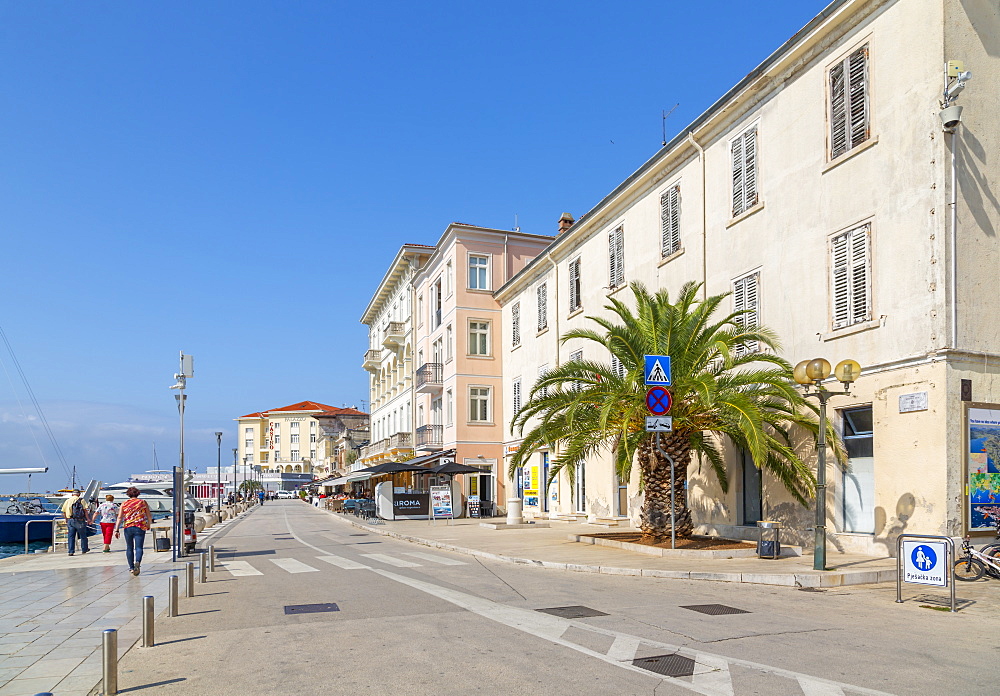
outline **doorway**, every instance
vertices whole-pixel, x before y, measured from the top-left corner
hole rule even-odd
[[[762,490],[760,469],[756,466],[748,452],[741,450],[742,482],[742,515],[741,524],[745,526],[756,526],[756,523],[762,519]]]
[[[875,530],[874,509],[873,415],[871,406],[842,410],[843,422],[843,439],[847,452],[849,465],[842,478],[842,501],[843,531],[848,532],[873,534]]]

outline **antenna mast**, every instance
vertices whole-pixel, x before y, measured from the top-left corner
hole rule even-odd
[[[662,141],[661,145],[666,147],[667,143],[665,125],[667,119],[679,105],[677,102],[669,111],[661,111],[662,119]]]

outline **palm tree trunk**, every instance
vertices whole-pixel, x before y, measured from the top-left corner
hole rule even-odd
[[[670,537],[671,529],[670,463],[656,447],[653,438],[649,438],[641,444],[638,453],[644,486],[644,500],[640,522],[640,528],[644,536],[650,537],[658,542]],[[690,447],[686,438],[671,436],[660,439],[663,447],[675,461],[674,498],[677,536],[686,537],[694,533],[690,510],[687,505],[685,485],[690,457]]]

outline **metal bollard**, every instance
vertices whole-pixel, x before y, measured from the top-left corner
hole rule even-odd
[[[202,551],[199,555],[199,583],[207,583],[207,560],[206,558],[207,554]]]
[[[117,629],[107,629],[103,631],[103,693],[106,696],[113,696],[118,694],[118,666],[117,633]]]
[[[168,577],[168,615],[175,618],[178,614],[178,575],[172,575]]]
[[[153,647],[155,644],[154,631],[154,597],[148,595],[143,597],[143,630],[142,647]]]
[[[188,562],[185,564],[186,568],[186,589],[185,596],[189,598],[194,597],[194,562]]]
[[[216,556],[214,544],[208,547],[209,557],[209,569],[212,573],[216,571]]]

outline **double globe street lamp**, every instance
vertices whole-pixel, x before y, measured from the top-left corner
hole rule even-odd
[[[861,372],[860,363],[850,359],[841,361],[832,371],[837,380],[843,384],[844,391],[830,391],[821,384],[831,375],[831,364],[823,358],[816,358],[798,363],[793,370],[793,378],[797,383],[805,386],[805,396],[818,398],[819,406],[819,428],[817,442],[818,463],[817,468],[814,570],[826,570],[826,448],[827,402],[831,396],[849,395],[850,385],[857,379]]]

